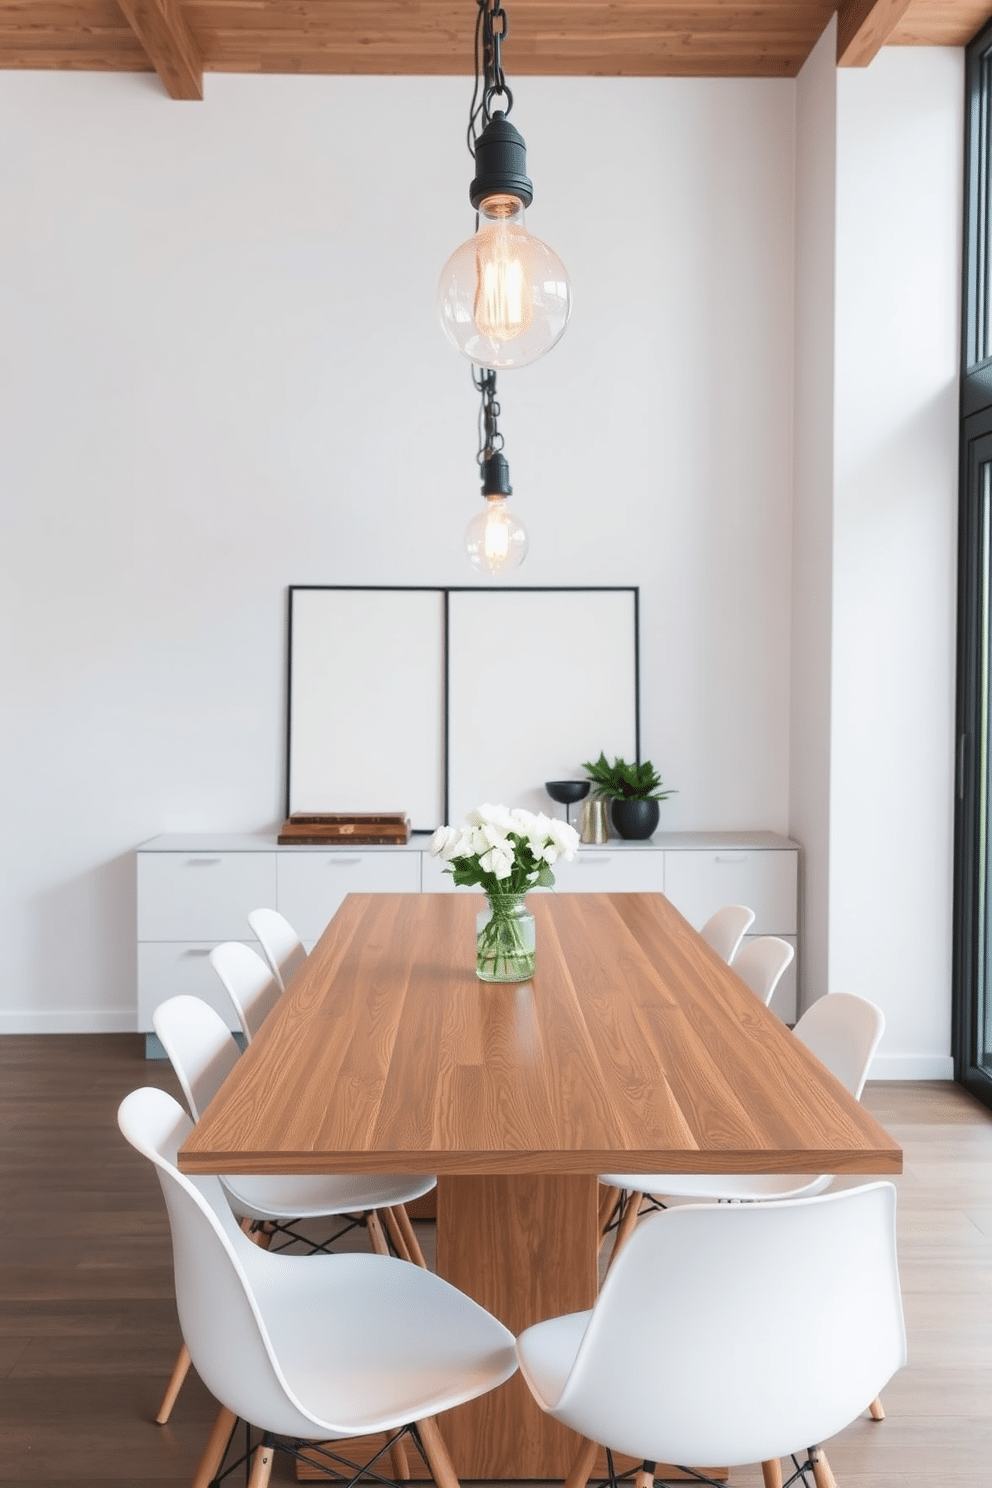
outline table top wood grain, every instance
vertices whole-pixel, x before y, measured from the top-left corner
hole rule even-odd
[[[475,915],[485,901],[473,894],[350,894],[181,1150],[180,1167],[190,1173],[426,1172],[451,1174],[647,1172],[898,1173],[901,1149],[722,961],[661,894],[533,894],[528,901],[537,922],[537,969],[530,983],[481,983],[474,974]]]

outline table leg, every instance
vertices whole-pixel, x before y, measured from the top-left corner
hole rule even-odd
[[[437,1272],[479,1302],[516,1334],[535,1321],[592,1307],[597,1289],[598,1193],[594,1175],[527,1175],[440,1176],[438,1181]],[[438,1418],[458,1475],[464,1479],[564,1479],[576,1449],[576,1436],[540,1411],[519,1374],[497,1390]]]

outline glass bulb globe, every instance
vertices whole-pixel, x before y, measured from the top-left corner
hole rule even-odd
[[[486,198],[479,207],[479,227],[474,237],[455,250],[442,271],[438,286],[437,301],[440,320],[448,340],[475,364],[497,369],[521,367],[536,361],[555,345],[566,328],[571,309],[571,291],[567,273],[556,253],[525,229],[523,204],[515,196],[499,195]]]
[[[465,534],[465,549],[470,562],[476,570],[492,575],[509,572],[523,562],[528,550],[528,537],[524,527],[504,497],[487,497],[483,510],[469,522]]]

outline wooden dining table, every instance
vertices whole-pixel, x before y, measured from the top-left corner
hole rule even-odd
[[[532,894],[538,946],[535,975],[523,984],[490,984],[475,976],[475,918],[484,901],[474,894],[350,894],[182,1148],[178,1164],[187,1173],[291,1173],[380,1172],[438,1174],[436,1269],[518,1332],[539,1319],[592,1307],[598,1287],[597,1174],[630,1172],[895,1174],[902,1170],[899,1146],[711,949],[662,894]],[[500,1389],[440,1418],[457,1472],[468,1479],[562,1479],[578,1439],[538,1410],[518,1375]]]

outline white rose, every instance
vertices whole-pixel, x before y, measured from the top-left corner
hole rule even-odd
[[[506,851],[494,846],[480,857],[480,866],[484,872],[491,873],[499,880],[507,879],[512,873],[514,861],[512,852]]]
[[[553,820],[550,827],[550,836],[558,848],[561,857],[566,861],[571,860],[574,856],[579,844],[579,835],[576,829],[563,821]]]
[[[429,850],[432,855],[439,856],[443,855],[444,850],[453,839],[461,835],[459,831],[450,825],[442,825],[437,828],[430,839]]]

